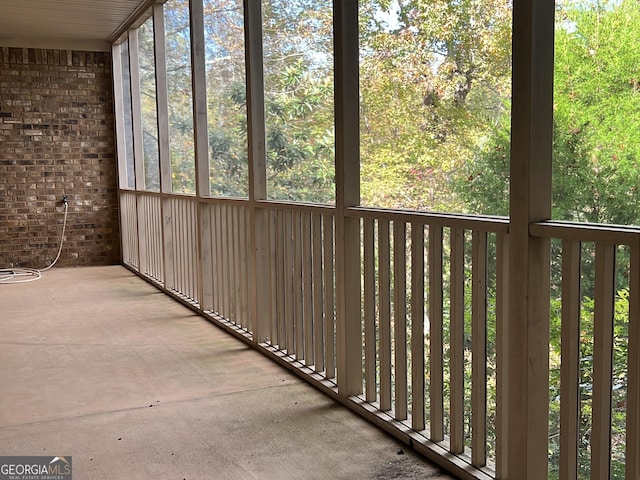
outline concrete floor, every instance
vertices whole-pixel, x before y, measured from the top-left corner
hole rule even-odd
[[[240,480],[245,479],[453,479],[375,427],[255,351],[166,296],[124,268],[109,267],[57,268],[47,272],[40,281],[17,285],[0,285],[0,455],[72,456],[74,480],[190,479]]]

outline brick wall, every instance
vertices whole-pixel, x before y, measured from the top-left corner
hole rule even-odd
[[[68,195],[69,207],[66,234],[58,266],[97,265],[118,263],[120,258],[117,201],[117,179],[113,117],[113,107],[110,53],[101,53],[0,47],[0,268],[13,267],[43,268],[51,263],[56,255],[62,231],[63,216],[62,195]]]

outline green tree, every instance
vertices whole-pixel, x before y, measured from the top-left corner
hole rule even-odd
[[[624,478],[627,378],[626,364],[628,352],[628,333],[629,289],[621,289],[616,295],[614,309],[614,335],[612,385],[612,459],[611,463],[612,479]],[[593,355],[594,351],[594,300],[588,296],[581,302],[580,315],[579,363],[578,390],[579,394],[578,457],[578,479],[590,479],[590,441],[592,425],[592,406],[594,371]],[[560,402],[561,334],[561,303],[559,299],[553,299],[551,306],[550,381],[550,395],[549,399],[550,411],[550,462],[549,479],[559,479]]]
[[[245,65],[244,21],[242,0],[204,0],[205,53],[207,86],[209,157],[211,195],[218,196],[248,197],[248,161]]]
[[[334,177],[333,62],[332,8],[330,2],[305,0],[280,0],[263,2],[263,28],[267,165],[268,198],[333,204],[335,195]]]
[[[164,11],[165,15],[166,57],[168,92],[169,125],[172,186],[174,192],[195,193],[195,150],[193,130],[192,86],[191,71],[191,51],[189,11],[188,0],[170,0],[165,4]]]
[[[637,166],[640,155],[640,116],[640,45],[637,35],[640,24],[640,4],[632,0],[601,0],[594,2],[581,2],[569,1],[561,7],[556,31],[555,114],[564,136],[578,131],[582,137],[590,171],[585,183],[573,185],[575,190],[587,189],[593,200],[582,205],[582,215],[591,221],[610,223],[640,224],[640,201],[637,194],[639,181]],[[556,176],[554,186],[563,180]]]
[[[640,45],[636,37],[640,24],[640,3],[629,0],[619,2],[575,3],[561,5],[557,15],[554,96],[553,219],[564,220],[627,224],[640,224],[640,199],[637,193],[640,180],[637,169],[640,152],[640,118],[637,114],[640,109]],[[508,213],[509,145],[508,119],[504,118],[484,145],[477,149],[471,162],[467,163],[456,180],[456,189],[468,210],[475,213],[504,214]]]
[[[607,2],[569,2],[558,5],[555,54],[552,218],[559,220],[630,224],[640,224],[637,165],[640,152],[639,123],[640,93],[636,79],[640,77],[640,50],[636,33],[640,26],[640,5],[636,1],[622,0]],[[477,148],[472,161],[465,165],[456,181],[456,190],[469,211],[476,213],[509,214],[508,196],[510,139],[508,118],[504,117],[484,144]],[[624,478],[624,425],[626,413],[626,367],[628,312],[628,249],[618,250],[616,286],[619,291],[615,302],[614,331],[612,434],[612,478]],[[582,246],[580,338],[580,425],[579,478],[589,478],[591,418],[591,400],[593,381],[593,326],[594,244],[588,243]],[[560,296],[559,243],[553,241],[550,352],[550,478],[557,478],[560,370]]]
[[[510,95],[510,52],[511,8],[509,2],[500,0],[450,2],[446,1],[405,0],[397,2],[373,2],[363,5],[361,10],[362,172],[363,203],[372,205],[437,210],[460,210],[462,206],[450,187],[456,172],[472,156],[475,146],[486,137],[490,127],[503,113],[506,98]]]

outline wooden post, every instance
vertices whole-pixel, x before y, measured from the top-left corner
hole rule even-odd
[[[631,245],[629,300],[628,365],[627,423],[626,432],[626,450],[625,454],[626,470],[626,479],[636,479],[640,477],[640,242]]]
[[[154,30],[154,44],[156,75],[156,93],[158,113],[158,138],[160,170],[161,213],[162,217],[162,240],[164,279],[165,288],[174,288],[174,268],[171,199],[166,196],[172,192],[171,169],[169,135],[167,70],[166,65],[166,46],[163,3],[156,3],[153,8]]]
[[[195,150],[196,202],[197,237],[196,278],[197,283],[196,296],[202,310],[208,310],[212,308],[213,276],[211,254],[212,249],[210,216],[207,204],[200,200],[204,197],[209,197],[211,193],[210,187],[208,141],[207,106],[204,23],[203,0],[193,0],[189,2],[190,18],[191,51],[194,131]]]
[[[144,148],[143,137],[141,98],[139,57],[138,29],[130,29],[128,36],[130,73],[131,83],[131,105],[132,113],[135,180],[135,187],[137,191],[145,190]]]
[[[117,161],[118,171],[118,185],[120,189],[126,189],[128,185],[126,149],[126,138],[124,121],[125,117],[123,100],[124,96],[122,55],[123,44],[118,44],[112,46],[112,58],[114,85],[114,103],[116,130]]]
[[[580,402],[578,388],[579,381],[580,343],[580,257],[581,243],[577,241],[563,240],[562,247],[562,287],[561,360],[560,453],[560,477],[567,480],[574,480],[578,479],[579,430]]]
[[[251,224],[250,286],[251,304],[254,329],[254,340],[259,343],[266,341],[269,336],[271,321],[271,277],[269,261],[270,257],[268,211],[264,208],[259,206],[258,202],[267,198],[266,175],[266,152],[264,106],[264,89],[261,0],[244,0],[245,43],[246,67],[248,152],[249,158],[249,189]]]
[[[121,237],[121,249],[123,262],[130,263],[133,254],[128,225],[129,212],[125,211],[125,195],[128,193],[121,191],[129,188],[127,149],[126,142],[124,96],[123,67],[122,58],[123,50],[129,46],[127,41],[127,45],[121,44],[113,45],[112,52],[112,56],[114,87],[114,103],[116,126],[117,156],[120,215],[120,223],[123,234]],[[139,259],[136,257],[135,265],[139,265]],[[137,243],[137,230],[135,236]],[[132,212],[135,213],[137,219],[137,212]]]
[[[139,63],[138,33],[138,29],[131,29],[128,33],[130,79],[131,83],[131,109],[132,115],[135,188],[136,192],[145,190],[144,151],[141,106],[141,97]],[[146,213],[142,203],[142,198],[136,194],[136,199],[138,242],[138,271],[143,274],[148,274],[148,260],[147,243],[148,233],[146,230]]]
[[[362,393],[362,354],[360,252],[360,219],[346,216],[346,209],[360,203],[359,154],[359,85],[358,0],[334,0],[335,108],[336,154],[336,293],[337,378],[339,394],[346,397]]]
[[[508,234],[497,234],[496,239],[496,251],[497,255],[496,264],[496,427],[496,478],[501,479],[506,478],[506,468],[507,464],[506,457],[508,450],[507,440],[508,436],[506,413],[509,399],[508,394],[508,363],[506,355],[509,350],[508,318],[509,288],[508,276],[509,272],[509,247]]]
[[[506,449],[505,464],[498,466],[504,477],[523,480],[547,478],[548,414],[548,369],[550,257],[548,239],[534,238],[529,235],[529,224],[550,219],[551,213],[552,121],[554,26],[554,0],[515,0],[513,14],[513,87],[509,259],[509,337],[506,363],[508,375],[508,403],[504,411],[507,421],[507,439],[502,439],[501,444]]]
[[[609,480],[611,471],[611,423],[613,359],[614,324],[615,286],[615,244],[607,242],[596,242],[594,304],[593,357],[592,423],[591,438],[591,478],[595,480]]]

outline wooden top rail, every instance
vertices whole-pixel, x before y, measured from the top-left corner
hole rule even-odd
[[[616,225],[581,223],[552,221],[546,221],[530,225],[530,235],[543,238],[556,238],[566,240],[600,242],[606,242],[613,243],[617,245],[637,245],[640,240],[640,227],[636,226]]]
[[[207,203],[246,206],[250,206],[250,199],[242,197],[225,197],[221,196],[209,197],[198,197],[194,194],[177,192],[168,193],[164,193],[153,191],[145,191],[120,188],[121,193],[127,193],[144,196],[183,199]],[[268,209],[278,209],[298,211],[304,211],[312,213],[331,214],[335,214],[335,206],[326,204],[317,204],[301,202],[292,202],[277,200],[258,200],[254,202],[258,207]]]
[[[509,218],[500,216],[475,215],[364,207],[350,207],[345,210],[345,216],[353,218],[370,218],[382,220],[411,222],[426,225],[459,228],[470,230],[498,233],[509,233]],[[529,228],[530,234],[535,237],[564,239],[578,241],[608,242],[620,245],[637,245],[640,241],[640,226],[585,223],[550,220],[531,224]],[[335,205],[273,200],[259,200],[254,203],[259,207],[269,209],[280,209],[325,214],[335,214]],[[155,196],[196,199],[195,195],[177,192],[169,193],[130,190],[121,188],[121,192],[147,196]],[[228,197],[201,197],[197,200],[207,203],[245,205],[249,206],[249,199]]]
[[[275,200],[261,200],[256,202],[257,207],[265,208],[289,210],[304,211],[311,213],[329,214],[333,215],[335,212],[335,205],[319,204],[300,202],[291,202]]]
[[[386,209],[362,207],[353,207],[346,210],[345,215],[352,217],[381,219],[393,221],[403,221],[436,226],[459,228],[470,230],[499,233],[508,233],[509,227],[509,220],[507,217],[460,214],[440,213],[393,209]]]

